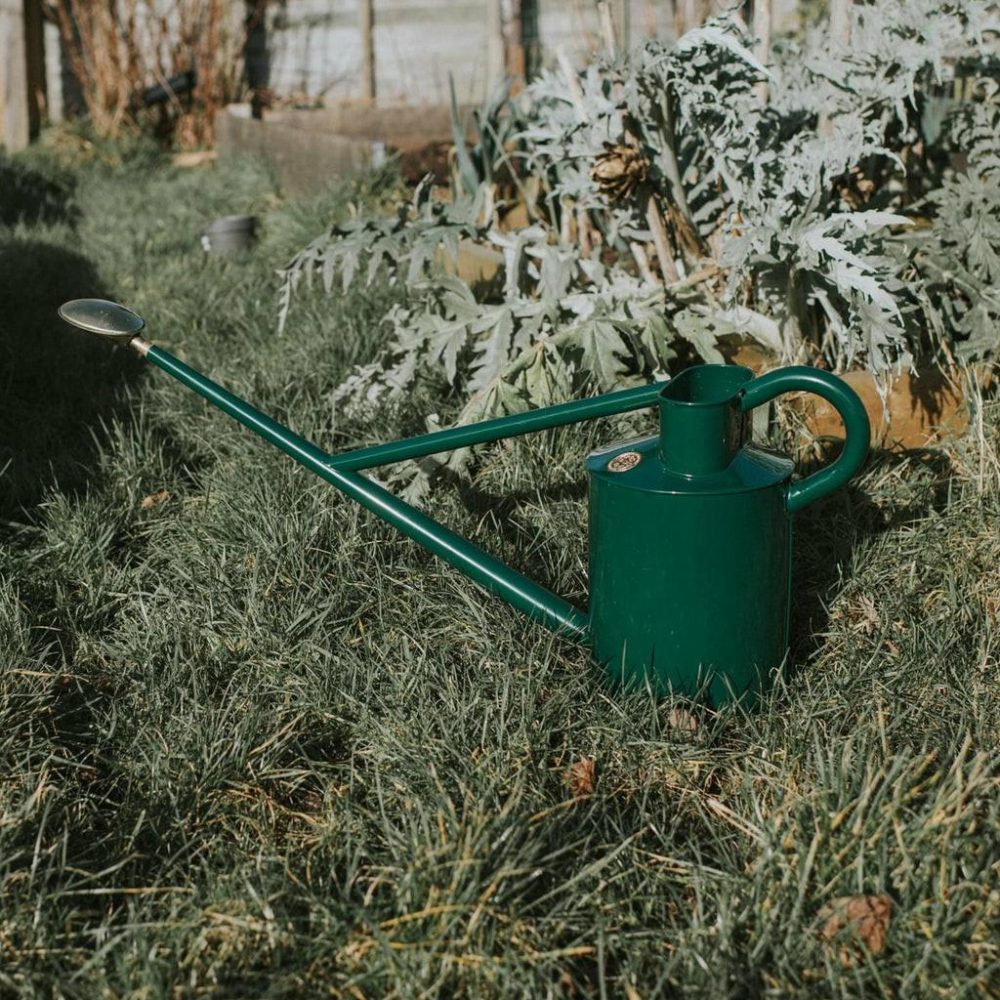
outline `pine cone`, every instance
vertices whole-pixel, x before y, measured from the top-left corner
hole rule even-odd
[[[612,201],[623,201],[632,196],[638,186],[645,181],[648,175],[649,163],[640,150],[635,147],[605,142],[604,147],[605,151],[597,156],[590,175],[603,195]]]

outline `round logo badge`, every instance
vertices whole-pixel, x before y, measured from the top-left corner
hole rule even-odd
[[[619,473],[627,471],[638,465],[642,457],[639,452],[629,451],[620,454],[611,459],[607,465],[607,470],[611,472]]]

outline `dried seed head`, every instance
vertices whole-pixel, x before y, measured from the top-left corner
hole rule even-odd
[[[612,201],[623,201],[632,196],[638,186],[648,178],[649,162],[638,148],[620,144],[604,143],[604,152],[597,156],[592,167],[591,176],[603,195]]]

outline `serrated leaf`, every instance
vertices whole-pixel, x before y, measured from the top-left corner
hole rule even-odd
[[[628,370],[620,355],[624,352],[622,337],[617,324],[610,320],[602,318],[592,318],[581,323],[575,328],[575,345],[581,350],[583,367],[590,373],[601,388],[606,389],[614,387],[620,375]]]
[[[436,315],[433,319],[433,332],[429,339],[429,347],[432,358],[439,361],[444,365],[446,377],[450,383],[454,383],[457,373],[457,359],[469,336],[468,324],[463,320],[448,320]]]
[[[766,67],[757,60],[749,50],[742,45],[730,34],[713,25],[707,25],[687,32],[677,41],[675,48],[682,52],[708,45],[716,45],[726,49],[765,78],[770,79],[771,74]]]
[[[489,315],[489,325],[476,324],[472,327],[477,336],[475,351],[475,359],[472,365],[472,374],[469,381],[469,390],[475,394],[491,383],[497,380],[509,361],[514,327],[514,320],[512,312],[508,306],[501,306]]]
[[[730,331],[727,323],[721,325],[710,316],[702,316],[691,310],[684,310],[675,319],[676,327],[679,334],[693,346],[706,363],[725,363],[725,358],[718,349],[717,342],[719,335]]]

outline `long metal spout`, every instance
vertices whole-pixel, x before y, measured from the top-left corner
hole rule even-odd
[[[76,300],[60,308],[62,318],[81,329],[117,343],[127,344],[154,364],[402,532],[520,610],[558,634],[586,642],[590,636],[588,615],[354,471],[613,414],[655,405],[662,385],[649,385],[583,401],[573,402],[334,456],[328,454],[167,352],[137,337],[146,324],[140,316],[115,303],[101,300]]]
[[[147,359],[372,512],[491,591],[555,632],[585,641],[589,630],[589,617],[576,608],[363,476],[340,465],[337,459],[283,426],[160,348],[152,346],[146,354]]]

